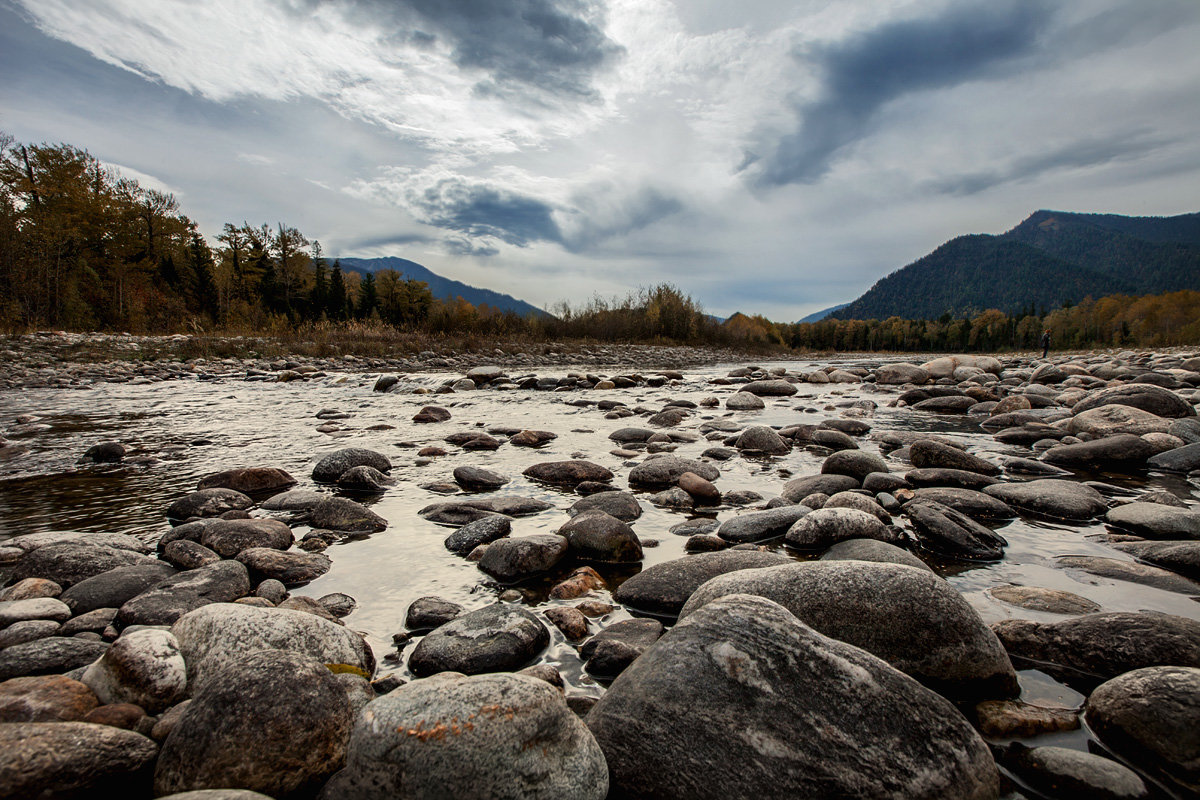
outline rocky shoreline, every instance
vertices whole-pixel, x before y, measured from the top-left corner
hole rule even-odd
[[[411,603],[394,653],[377,653],[353,626],[354,596],[300,594],[339,557],[331,545],[400,525],[368,507],[397,486],[392,458],[370,448],[344,447],[325,455],[300,479],[273,465],[212,472],[163,511],[170,524],[154,542],[117,533],[34,533],[0,542],[7,578],[0,605],[0,798],[96,796],[117,786],[128,797],[548,797],[1195,797],[1200,789],[1200,617],[1110,609],[1076,594],[1036,585],[997,586],[993,599],[1032,614],[988,624],[945,576],[957,566],[1005,562],[1013,519],[1070,529],[1103,525],[1106,556],[1055,553],[1053,567],[1189,596],[1200,596],[1200,356],[1192,352],[1059,355],[1049,360],[948,355],[917,364],[890,359],[801,370],[747,366],[707,380],[698,401],[682,399],[687,359],[718,357],[688,348],[600,348],[575,354],[583,365],[640,357],[639,370],[538,375],[541,364],[568,362],[563,355],[432,356],[424,360],[155,362],[139,369],[124,361],[65,368],[33,345],[19,351],[6,387],[80,387],[111,380],[305,381],[327,371],[370,371],[376,394],[429,394],[411,422],[433,432],[471,415],[471,407],[436,405],[440,397],[560,392],[610,440],[619,469],[583,457],[540,459],[538,452],[566,432],[480,422],[421,449],[420,458],[459,453],[452,483],[423,485],[433,499],[417,515],[450,529],[443,546],[504,588],[494,603],[471,609],[434,595]],[[821,458],[817,472],[788,477],[779,493],[721,489],[722,469],[743,460],[767,464],[801,450]],[[488,452],[524,452],[522,478],[572,498],[555,531],[520,535],[522,521],[556,513],[554,503],[501,491],[515,477],[487,466]],[[583,670],[607,687],[598,698],[573,692],[546,654],[552,642],[567,642]],[[1035,667],[1083,697],[1076,706],[1026,701],[1018,674]],[[921,429],[944,419],[969,421],[1005,448],[1001,457]],[[686,537],[685,556],[638,569],[659,533]],[[855,398],[813,408],[802,386],[854,386]],[[691,515],[667,531],[634,530],[648,507]],[[1128,489],[1104,478],[1176,475],[1177,491]],[[767,406],[818,415],[821,421],[773,426],[755,422]],[[127,448],[111,440],[80,454],[94,463],[120,463]],[[438,386],[415,386],[403,377],[414,365],[453,373]],[[1097,752],[1057,746],[1055,733],[1087,728]],[[19,449],[33,419],[8,427],[0,451]],[[914,420],[913,426],[875,427],[885,407]],[[626,400],[647,389],[669,398],[651,407]],[[530,581],[551,583],[547,596],[523,591]],[[636,573],[609,586],[613,567]]]

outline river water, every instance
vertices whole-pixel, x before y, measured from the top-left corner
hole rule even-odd
[[[656,388],[572,392],[479,391],[442,395],[372,392],[377,374],[345,373],[286,383],[247,381],[238,376],[141,384],[98,384],[80,391],[40,389],[0,392],[0,434],[9,435],[18,415],[33,415],[50,429],[15,439],[30,451],[0,461],[0,540],[40,531],[95,531],[129,533],[153,543],[169,527],[163,510],[210,472],[246,466],[277,466],[294,475],[302,488],[316,488],[309,476],[317,460],[336,449],[353,446],[374,449],[390,457],[397,485],[366,503],[390,522],[387,531],[331,546],[332,570],[295,593],[316,597],[339,591],[357,598],[358,608],[345,623],[366,635],[386,672],[409,676],[402,663],[409,650],[397,651],[391,635],[402,630],[407,606],[418,597],[436,595],[474,609],[489,604],[503,591],[473,564],[446,551],[441,542],[451,530],[418,517],[420,508],[449,498],[418,487],[450,480],[454,466],[479,465],[513,478],[499,493],[549,500],[556,508],[514,521],[513,535],[554,532],[567,518],[564,512],[579,496],[529,481],[520,473],[533,462],[582,457],[614,470],[621,489],[632,463],[613,454],[608,434],[621,427],[644,426],[643,416],[610,421],[594,402],[607,398],[657,411],[669,400],[727,396],[738,387],[710,385],[734,365],[686,368],[684,382]],[[1190,596],[1057,567],[1056,557],[1090,555],[1131,560],[1098,540],[1104,524],[1072,525],[1017,519],[998,529],[1010,542],[1004,560],[990,564],[932,563],[989,622],[1012,617],[1052,620],[1062,617],[1011,606],[990,597],[988,588],[1014,584],[1066,590],[1095,601],[1107,611],[1155,610],[1200,619],[1200,603]],[[726,417],[739,423],[784,426],[840,417],[855,400],[872,399],[880,406],[866,419],[876,433],[891,430],[929,431],[963,441],[979,456],[1030,455],[1028,448],[998,444],[967,415],[941,415],[885,407],[898,391],[867,384],[803,384],[795,397],[767,400],[765,410],[738,412],[702,408],[675,430],[694,431],[705,421]],[[827,451],[796,449],[784,457],[740,458],[721,463],[720,490],[751,489],[768,498],[779,494],[786,480],[818,472]],[[441,441],[454,432],[504,426],[554,431],[559,438],[539,450],[503,445],[495,452],[466,452]],[[692,514],[654,507],[640,494],[645,514],[632,525],[641,539],[658,541],[645,549],[645,566],[685,556],[683,538],[667,530]],[[603,690],[583,671],[574,646],[551,627],[552,645],[541,660],[561,669],[571,694],[600,694]],[[1180,477],[1150,475],[1087,475],[1131,493],[1163,487],[1186,499],[1197,500],[1200,490]],[[1026,701],[1077,706],[1083,697],[1040,672],[1020,672]],[[93,465],[79,461],[87,447],[104,440],[119,440],[133,451],[121,465]],[[410,419],[426,403],[449,408],[453,419],[441,424],[414,424]],[[402,389],[435,388],[453,375],[429,373],[403,375]],[[336,432],[318,432],[320,410],[349,413]],[[1087,732],[1040,737],[1038,742],[1087,747]],[[529,604],[545,604],[550,579],[521,587]],[[832,362],[789,361],[759,365],[807,372]],[[442,445],[450,454],[422,462],[416,450],[425,445]],[[541,376],[589,371],[619,375],[614,369],[539,368]],[[613,587],[638,568],[600,569]],[[712,441],[679,445],[676,455],[697,457]],[[708,514],[722,520],[743,511],[724,507]],[[601,625],[629,617],[619,606]],[[880,451],[870,435],[859,440],[864,450]],[[895,472],[909,467],[889,458]]]

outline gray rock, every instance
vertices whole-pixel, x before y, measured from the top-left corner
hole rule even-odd
[[[863,511],[874,516],[887,526],[892,523],[891,515],[874,499],[856,491],[847,491],[838,493],[827,499],[820,507],[825,508],[851,508]]]
[[[727,542],[735,543],[758,542],[784,535],[793,524],[810,512],[809,508],[799,505],[791,505],[763,511],[744,514],[728,519],[721,524],[715,533]]]
[[[575,516],[557,530],[568,541],[572,555],[583,560],[610,563],[641,562],[643,555],[641,543],[637,536],[626,523],[600,510],[596,509]]]
[[[1027,620],[1005,620],[993,625],[993,629],[1011,656],[1039,663],[1036,668],[1080,683],[1093,685],[1131,670],[1152,666],[1175,666],[1200,667],[1200,622],[1168,614],[1146,611],[1090,614],[1050,623]]]
[[[154,787],[156,795],[200,789],[242,788],[277,797],[310,794],[341,766],[353,721],[351,704],[334,675],[319,660],[294,652],[266,649],[241,654],[240,663],[216,674],[198,692],[164,742],[155,770]]]
[[[101,656],[109,647],[108,643],[93,641],[72,637],[51,636],[10,646],[0,651],[0,681],[18,677],[65,673],[89,664]]]
[[[934,553],[958,559],[989,561],[1002,558],[1007,541],[1003,537],[964,514],[941,504],[927,499],[915,499],[903,505],[904,512],[912,522],[921,547]]]
[[[1167,783],[1177,791],[1190,796],[1200,794],[1200,689],[1200,669],[1165,666],[1139,669],[1125,673],[1099,686],[1087,699],[1084,718],[1103,744],[1135,765]]]
[[[1200,595],[1200,584],[1187,578],[1157,567],[1109,558],[1094,556],[1064,556],[1057,559],[1059,567],[1078,569],[1097,576],[1150,586],[1166,591],[1172,591],[1192,595]]]
[[[1173,420],[1168,429],[1168,433],[1177,437],[1189,444],[1200,442],[1200,419],[1193,417],[1187,417]]]
[[[751,426],[743,431],[736,439],[735,446],[739,451],[750,451],[776,455],[788,454],[792,449],[792,444],[779,435],[776,431],[767,426]]]
[[[676,625],[620,675],[588,715],[587,722],[605,752],[614,793],[624,797],[817,797],[996,798],[999,794],[997,773],[987,747],[950,703],[878,659],[850,645],[820,635],[777,604],[762,598],[737,595],[716,600]]]
[[[290,474],[281,469],[273,467],[252,467],[235,469],[209,474],[200,479],[197,488],[201,490],[213,488],[230,489],[249,496],[260,496],[264,494],[277,494],[298,483]]]
[[[265,510],[276,511],[309,511],[330,497],[327,493],[310,490],[298,489],[275,495],[263,502],[260,507]]]
[[[1014,518],[1018,515],[1010,506],[992,496],[975,490],[956,488],[930,487],[916,490],[913,498],[928,500],[948,507],[977,520],[1001,520]]]
[[[682,620],[717,598],[733,595],[754,595],[775,601],[820,633],[866,650],[938,692],[954,700],[1014,697],[1019,693],[1015,672],[1000,642],[958,591],[932,572],[897,564],[854,561],[815,561],[726,574],[705,583],[693,594],[679,616]]]
[[[14,623],[0,631],[0,650],[15,645],[34,641],[58,634],[63,626],[54,620],[27,620]]]
[[[373,467],[365,465],[358,465],[347,470],[335,481],[338,489],[345,492],[363,494],[374,494],[382,492],[389,486],[395,485],[396,481]]]
[[[135,625],[170,625],[188,612],[212,603],[228,603],[249,594],[251,587],[246,567],[237,561],[223,560],[212,565],[181,573],[171,577],[124,603],[119,610],[116,623],[119,628]]]
[[[641,612],[670,617],[677,615],[693,592],[701,585],[712,578],[733,571],[759,568],[789,563],[790,559],[784,555],[754,550],[730,550],[714,553],[703,553],[653,565],[624,581],[613,595],[616,601]]]
[[[738,391],[748,393],[758,396],[791,396],[797,393],[797,387],[789,381],[780,379],[781,380],[762,380],[752,381],[740,387]]]
[[[1200,441],[1166,451],[1150,457],[1147,462],[1150,467],[1163,470],[1177,472],[1189,472],[1200,468]]]
[[[140,734],[106,725],[77,722],[31,722],[0,725],[0,798],[130,797],[132,788],[148,783],[148,775],[158,751],[155,742]]]
[[[825,429],[816,429],[811,434],[810,438],[812,443],[835,451],[852,450],[858,450],[858,445],[851,436],[841,431]]]
[[[370,675],[374,669],[374,657],[361,636],[343,626],[313,614],[281,608],[268,609],[232,603],[223,603],[202,607],[181,617],[171,628],[187,666],[189,692],[194,696],[214,676],[235,672],[247,653],[263,649],[284,650],[313,658],[322,664],[347,665]]]
[[[188,570],[210,565],[221,560],[221,556],[210,549],[196,542],[188,540],[179,540],[168,543],[162,553],[162,559],[180,570]]]
[[[900,564],[932,572],[931,568],[913,554],[895,545],[872,539],[849,539],[838,543],[826,550],[820,557],[820,561],[862,561]]]
[[[506,516],[490,513],[481,518],[462,526],[443,541],[446,549],[459,555],[466,555],[480,545],[489,543],[509,535],[511,531],[512,519]]]
[[[388,523],[385,519],[361,504],[345,498],[332,497],[324,500],[312,509],[310,523],[313,527],[355,533],[371,533],[386,530]]]
[[[18,622],[36,620],[49,620],[61,623],[72,617],[72,609],[60,599],[45,597],[0,602],[0,629]]]
[[[999,459],[1002,466],[1007,473],[1015,475],[1029,475],[1043,477],[1056,477],[1073,475],[1070,471],[1037,460],[1012,456],[1004,456]]]
[[[875,516],[861,510],[849,508],[821,508],[803,516],[786,531],[785,540],[790,546],[804,550],[823,550],[838,542],[850,539],[869,538],[893,543],[898,537]]]
[[[1113,436],[1075,444],[1060,445],[1049,449],[1042,456],[1046,462],[1059,466],[1092,468],[1105,466],[1140,465],[1156,453],[1155,448],[1139,436],[1131,434],[1119,434]]]
[[[1168,506],[1157,503],[1134,502],[1108,510],[1105,519],[1109,524],[1119,529],[1126,530],[1147,538],[1170,540],[1200,539],[1200,512]]]
[[[336,482],[342,475],[353,467],[362,466],[369,466],[383,473],[389,472],[392,467],[390,460],[383,454],[364,448],[344,448],[322,457],[315,466],[312,472],[313,480],[326,483]]]
[[[887,364],[881,366],[875,370],[876,382],[885,385],[896,385],[909,383],[921,385],[929,381],[930,375],[928,371],[914,364],[903,362]]]
[[[933,397],[914,403],[912,407],[919,410],[937,413],[964,413],[977,402],[973,398],[964,396],[944,396],[940,397]]]
[[[480,467],[464,465],[456,468],[453,472],[453,476],[456,482],[465,489],[471,491],[488,491],[497,489],[508,483],[510,479],[493,471]]]
[[[708,463],[672,455],[663,455],[643,461],[630,471],[629,482],[631,486],[650,488],[668,487],[676,484],[683,473],[691,472],[708,481],[716,481],[720,475],[719,470]]]
[[[1165,418],[1193,417],[1196,413],[1188,402],[1170,390],[1149,384],[1133,383],[1099,390],[1091,394],[1072,407],[1073,413],[1078,414],[1104,405],[1115,404],[1134,407]]]
[[[513,517],[532,515],[553,507],[551,503],[536,499],[510,496],[503,496],[448,503],[435,503],[420,509],[418,514],[429,521],[445,525],[460,526],[498,514]]]
[[[765,403],[761,398],[754,394],[743,391],[738,391],[725,400],[725,407],[729,410],[733,411],[750,410],[757,410],[765,408]]]
[[[622,491],[606,491],[593,494],[583,498],[573,504],[566,512],[573,517],[594,510],[598,510],[627,523],[632,522],[642,515],[642,509],[637,499],[631,493]]]
[[[1002,763],[1025,783],[1047,796],[1089,798],[1097,800],[1133,800],[1150,797],[1147,786],[1136,773],[1113,760],[1089,753],[1061,747],[1045,746],[1030,748],[1014,743],[1003,751]]]
[[[116,568],[137,565],[160,565],[160,561],[130,550],[120,549],[79,541],[51,544],[28,551],[14,566],[8,581],[15,583],[28,578],[43,578],[55,582],[65,590],[87,579]]]
[[[923,439],[912,443],[909,450],[911,463],[917,468],[939,468],[960,470],[992,476],[1000,474],[1000,467],[995,464],[951,446],[945,445],[934,440]]]
[[[464,606],[433,596],[419,598],[411,603],[407,611],[405,624],[408,629],[414,631],[424,631],[434,629],[451,621],[461,615],[465,611]]]
[[[244,510],[253,506],[253,500],[243,493],[223,488],[209,488],[193,492],[175,501],[167,508],[165,513],[169,520],[185,521],[193,517],[215,517],[232,510]]]
[[[499,539],[488,545],[479,564],[479,568],[503,582],[516,582],[549,571],[567,555],[569,544],[565,537],[557,534],[548,533]]]
[[[677,407],[669,407],[653,415],[647,420],[647,424],[657,427],[673,427],[679,424],[689,417],[692,413],[689,409]]]
[[[981,490],[988,486],[993,485],[1000,482],[995,478],[978,473],[965,470],[945,468],[921,468],[908,471],[905,476],[911,486],[920,488],[931,487],[948,487]]]
[[[1165,433],[1170,429],[1170,421],[1140,409],[1118,404],[1109,404],[1078,413],[1066,421],[1066,431],[1075,436],[1085,432],[1095,438],[1102,438],[1118,434],[1129,434],[1140,435],[1153,432]]]
[[[583,723],[570,711],[559,691],[544,681],[522,675],[483,675],[433,678],[412,682],[369,703],[357,720],[347,749],[346,768],[329,783],[321,797],[327,800],[350,797],[366,800],[391,800],[395,798],[529,798],[533,800],[559,800],[563,798],[602,800],[608,793],[608,775],[603,753]]]
[[[827,457],[821,467],[822,474],[850,476],[860,483],[869,474],[879,472],[888,472],[887,463],[878,455],[859,450],[844,450],[834,453]],[[832,495],[837,492],[826,492]]]
[[[575,486],[585,481],[608,482],[612,480],[614,474],[606,468],[589,461],[576,459],[566,461],[537,463],[524,470],[523,474],[530,479],[556,485]]]
[[[819,493],[831,496],[839,492],[859,488],[860,484],[860,479],[840,474],[820,474],[789,480],[784,486],[781,496],[790,502],[798,503],[810,495]]]
[[[319,553],[287,552],[265,547],[255,547],[244,550],[237,555],[237,560],[245,565],[254,584],[266,579],[277,580],[289,587],[308,583],[329,571],[332,563],[328,556]]]
[[[1107,506],[1099,492],[1089,486],[1073,481],[1054,479],[1040,479],[1031,481],[996,484],[985,488],[983,492],[1022,512],[1039,516],[1060,519],[1083,521],[1091,519],[1107,511]]]
[[[580,648],[580,656],[586,660],[585,668],[591,674],[602,679],[609,680],[616,677],[647,649],[663,635],[664,627],[658,620],[645,618],[618,621],[586,641]]]
[[[409,668],[415,675],[422,677],[448,671],[471,675],[481,673],[514,670],[524,666],[549,645],[549,634],[543,623],[530,612],[518,606],[498,603],[465,614],[431,632],[420,641],[410,657]]]
[[[1154,542],[1129,542],[1112,544],[1116,549],[1129,554],[1142,561],[1167,569],[1195,580],[1200,580],[1200,541],[1158,541]]]
[[[294,536],[288,525],[276,519],[263,518],[254,519],[218,520],[207,526],[201,536],[201,544],[215,552],[223,558],[234,558],[245,549],[266,547],[284,551],[293,544]]]
[[[989,590],[988,594],[1005,603],[1033,610],[1061,614],[1087,614],[1101,611],[1101,606],[1078,595],[1068,592],[1038,587],[1016,586],[998,586]]]
[[[152,714],[158,714],[185,698],[187,686],[187,671],[177,640],[169,631],[149,628],[126,632],[97,660],[86,669],[81,681],[92,689],[101,703],[134,703]]]
[[[118,442],[112,441],[105,441],[89,447],[84,453],[83,458],[97,463],[118,463],[122,461],[127,453],[125,446]]]
[[[95,545],[142,554],[149,553],[153,548],[138,538],[128,534],[64,532],[42,532],[22,535],[10,538],[5,543],[5,547],[14,547],[25,553],[51,545],[80,543],[90,545]]]
[[[609,439],[620,444],[645,443],[656,433],[652,430],[644,428],[621,428],[609,434]]]
[[[903,476],[893,473],[877,472],[868,474],[863,480],[861,487],[875,495],[882,492],[891,493],[911,486]]]

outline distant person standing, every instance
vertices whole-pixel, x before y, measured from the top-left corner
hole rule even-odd
[[[1041,338],[1040,343],[1043,349],[1043,353],[1042,358],[1045,359],[1047,358],[1051,340],[1051,333],[1050,329],[1046,329]]]

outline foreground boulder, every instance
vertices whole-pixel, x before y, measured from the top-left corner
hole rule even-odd
[[[241,663],[247,652],[264,649],[286,650],[313,658],[323,664],[344,664],[370,675],[374,670],[374,658],[369,648],[359,635],[336,623],[306,612],[274,608],[270,609],[231,603],[204,606],[180,618],[171,628],[187,666],[189,693],[195,695],[213,676],[229,672]]]
[[[173,576],[131,599],[121,606],[116,619],[117,628],[123,628],[132,625],[170,625],[189,612],[211,603],[229,603],[248,594],[251,587],[247,568],[238,561],[222,560],[210,565],[183,572]]]
[[[1091,394],[1072,407],[1072,411],[1076,415],[1105,405],[1116,404],[1136,408],[1164,418],[1177,418],[1195,416],[1196,412],[1188,402],[1170,390],[1150,384],[1134,383],[1100,390]]]
[[[549,533],[510,538],[501,538],[491,543],[485,551],[479,565],[482,570],[504,582],[515,582],[552,569],[567,555],[569,544],[565,536]]]
[[[1153,666],[1200,667],[1200,622],[1169,614],[1146,611],[1089,614],[1051,623],[1036,622],[1031,620],[1007,620],[994,624],[993,629],[1010,655],[1038,663],[1038,668],[1066,679],[1074,679],[1085,685],[1094,685],[1131,670]]]
[[[932,572],[896,564],[849,561],[817,561],[730,573],[708,581],[693,594],[679,616],[681,620],[720,597],[736,594],[756,595],[778,603],[820,633],[860,647],[951,699],[974,699],[1012,697],[1018,692],[1015,672],[1000,642],[958,591]]]
[[[28,578],[39,578],[51,580],[64,589],[68,589],[75,584],[118,567],[141,565],[151,566],[161,564],[158,560],[130,550],[115,548],[83,541],[65,541],[36,548],[25,553],[15,565],[9,579],[12,584]]]
[[[592,481],[606,483],[612,480],[614,474],[606,468],[589,461],[576,459],[566,461],[537,463],[524,470],[523,474],[530,479],[546,483],[573,487],[586,481]]]
[[[135,795],[145,785],[148,789],[149,775],[159,748],[152,740],[139,734],[109,726],[79,722],[36,722],[0,724],[0,798],[25,798],[86,796],[91,797],[115,797]]]
[[[351,704],[336,677],[320,661],[297,653],[270,649],[241,653],[237,663],[216,674],[193,699],[164,742],[155,772],[154,787],[157,795],[201,789],[236,788],[253,790],[278,798],[312,791],[342,765],[353,719]]]
[[[346,766],[327,786],[321,797],[329,799],[352,797],[361,800],[391,800],[395,798],[465,797],[603,800],[608,792],[608,772],[603,753],[589,730],[568,708],[560,693],[548,683],[524,675],[504,674],[467,677],[435,677],[411,683],[369,703],[357,718],[347,749]]]
[[[159,629],[140,629],[123,634],[100,658],[88,667],[82,678],[83,683],[93,690],[101,703],[133,703],[155,715],[184,699],[187,686],[186,668],[177,640],[170,632]]]
[[[757,597],[735,595],[715,600],[674,627],[620,675],[585,720],[605,753],[615,794],[633,798],[826,797],[959,798],[996,798],[999,792],[997,770],[985,744],[952,704],[867,652],[817,633],[776,603]]]
[[[1032,481],[996,484],[984,488],[983,492],[1023,512],[1039,516],[1078,521],[1089,520],[1105,512],[1108,507],[1099,492],[1090,486],[1073,481],[1049,478]]]
[[[651,566],[623,582],[613,596],[618,602],[645,613],[672,617],[677,615],[693,592],[711,578],[733,571],[789,564],[792,560],[781,554],[748,550],[730,550],[722,552],[698,554]]]
[[[707,462],[671,455],[665,455],[649,459],[637,465],[629,472],[629,485],[647,488],[658,488],[676,485],[683,474],[690,472],[708,481],[716,481],[720,475],[719,470]]]
[[[575,516],[557,530],[559,535],[566,537],[572,554],[579,559],[609,563],[625,563],[642,561],[643,551],[639,538],[625,522],[597,508]]]
[[[426,676],[448,671],[475,674],[520,669],[549,646],[549,633],[544,624],[530,612],[518,606],[497,603],[468,613],[436,629],[419,642],[410,657],[409,668],[415,675]]]
[[[904,505],[903,510],[912,522],[921,547],[932,552],[958,559],[973,560],[997,560],[1003,557],[1004,548],[1008,543],[1003,537],[966,515],[931,500],[917,499]]]
[[[1150,539],[1177,540],[1200,539],[1200,512],[1189,509],[1179,508],[1151,502],[1134,502],[1108,510],[1105,519],[1112,526]]]
[[[1085,713],[1088,724],[1104,744],[1122,757],[1189,796],[1200,795],[1200,669],[1179,667],[1151,667],[1128,672],[1099,686],[1087,700]]]

